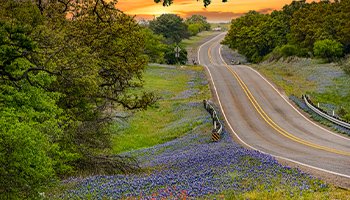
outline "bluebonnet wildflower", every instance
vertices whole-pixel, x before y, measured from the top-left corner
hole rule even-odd
[[[231,138],[225,133],[221,141],[217,143],[211,143],[208,134],[198,134],[189,134],[181,138],[166,143],[149,148],[126,153],[126,154],[137,156],[141,163],[143,168],[154,169],[151,174],[146,173],[126,175],[102,176],[94,176],[79,180],[77,186],[72,190],[67,191],[61,198],[83,198],[89,195],[96,199],[108,198],[117,199],[131,197],[146,199],[177,198],[186,193],[187,197],[192,198],[215,194],[228,190],[234,190],[238,192],[245,192],[250,191],[261,185],[268,187],[273,184],[276,177],[280,177],[279,181],[281,185],[288,185],[299,190],[298,194],[304,191],[309,191],[312,186],[311,181],[313,178],[297,169],[286,167],[281,165],[271,156],[255,151],[246,149],[233,142]],[[327,186],[320,183],[315,186],[321,188]]]

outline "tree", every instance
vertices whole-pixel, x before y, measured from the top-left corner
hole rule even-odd
[[[162,14],[162,15],[155,19],[151,21],[149,27],[154,33],[158,34],[163,35],[166,40],[166,44],[178,43],[183,39],[189,37],[188,26],[184,23],[182,18],[174,14]]]
[[[335,2],[332,4],[338,12],[337,12],[332,15],[333,16],[328,18],[329,24],[331,24],[334,28],[336,35],[336,39],[344,45],[344,53],[350,53],[350,20],[346,20],[350,18],[350,1],[346,0],[341,0],[343,1]]]
[[[223,43],[229,45],[230,48],[237,49],[239,53],[243,54],[247,57],[249,61],[254,62],[259,62],[264,56],[272,51],[274,47],[273,40],[270,36],[269,33],[272,29],[269,25],[270,16],[261,14],[255,11],[251,11],[244,16],[240,18],[233,20],[231,26],[229,33],[227,34]],[[277,38],[276,34],[271,36]]]
[[[210,24],[207,22],[206,17],[199,15],[192,15],[191,17],[187,18],[185,22],[188,26],[189,31],[191,35],[197,35],[199,32],[206,31],[210,30]]]
[[[327,2],[323,2],[317,3],[305,4],[302,8],[295,12],[294,11],[293,17],[290,22],[291,24],[291,42],[309,50],[312,51],[314,43],[318,40],[330,39],[334,39],[334,25],[333,27],[334,20],[331,16],[333,12],[333,5]]]
[[[260,62],[268,54],[274,51],[272,57],[279,57],[283,55],[288,56],[288,55],[309,56],[314,49],[314,45],[316,41],[320,41],[328,39],[339,42],[344,46],[344,53],[350,53],[350,41],[349,20],[345,20],[350,17],[350,5],[349,1],[324,1],[308,3],[304,0],[300,1],[294,1],[289,5],[284,6],[281,11],[274,11],[270,14],[265,15],[252,11],[241,17],[233,20],[231,24],[231,28],[225,38],[224,43],[244,54],[250,62]]]
[[[167,45],[163,44],[164,38],[163,36],[154,34],[149,28],[145,28],[144,27],[143,32],[145,36],[145,43],[144,54],[146,54],[148,56],[149,60],[149,62],[156,63],[163,63],[164,61],[164,53],[167,48]]]
[[[57,104],[60,94],[56,92],[49,92],[44,89],[43,85],[52,83],[55,79],[50,74],[35,68],[33,64],[30,60],[35,60],[34,52],[39,51],[38,45],[29,34],[34,31],[35,27],[42,25],[43,19],[39,11],[36,6],[28,2],[20,2],[11,1],[7,2],[1,1],[0,6],[0,122],[0,199],[16,199],[35,198],[43,187],[51,183],[57,172],[68,172],[71,168],[67,163],[71,157],[74,157],[73,153],[67,153],[63,150],[56,148],[58,144],[57,140],[63,135],[63,119],[65,115],[62,110]]]
[[[334,40],[325,39],[327,40],[323,40],[315,42],[314,47],[314,54],[319,57],[327,59],[327,61],[331,62],[340,57],[343,55],[343,48],[342,44]]]
[[[186,64],[187,60],[187,52],[185,48],[181,46],[180,45],[181,51],[179,53],[179,57],[176,57],[175,55],[175,51],[176,45],[168,45],[168,48],[166,49],[165,56],[165,60],[167,64]]]
[[[163,6],[170,6],[173,2],[173,0],[154,0],[154,2],[158,3],[163,2]],[[211,0],[203,0],[204,6],[207,7],[211,2]],[[222,0],[222,2],[227,2],[227,0]]]
[[[156,100],[155,94],[142,91],[142,74],[147,61],[144,29],[140,27],[132,17],[126,15],[115,8],[116,1],[85,1],[75,5],[73,1],[25,1],[7,0],[0,2],[0,136],[0,197],[35,198],[40,190],[56,176],[67,175],[77,169],[97,173],[112,173],[118,171],[124,172],[138,167],[119,156],[110,156],[108,153],[110,149],[111,134],[108,130],[108,126],[115,116],[116,108],[135,109],[144,109]]]

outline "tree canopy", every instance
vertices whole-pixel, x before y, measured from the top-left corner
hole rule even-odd
[[[205,17],[201,15],[192,15],[192,16],[186,19],[185,22],[188,26],[188,29],[191,35],[196,35],[200,32],[205,31],[209,31],[211,27],[209,23],[207,21],[206,17]]]
[[[164,61],[164,53],[167,47],[167,45],[163,43],[165,39],[164,38],[162,35],[157,35],[152,32],[149,28],[144,28],[143,31],[145,35],[145,44],[144,53],[148,56],[149,60],[149,62],[154,63],[163,63]]]
[[[340,42],[343,47],[344,53],[350,53],[350,33],[349,28],[350,8],[350,1],[346,0],[330,2],[326,1],[308,3],[305,0],[301,1],[293,1],[290,5],[286,5],[281,11],[274,11],[270,14],[262,14],[252,11],[241,17],[232,21],[230,30],[225,39],[224,43],[244,54],[252,62],[259,62],[268,54],[274,51],[278,51],[280,47],[288,44],[298,49],[295,53],[300,56],[309,56],[313,54],[314,46],[315,42],[328,39]]]
[[[188,26],[184,23],[182,18],[174,14],[162,14],[162,15],[155,19],[151,21],[150,22],[149,27],[154,33],[158,34],[163,35],[163,36],[168,44],[177,43],[179,43],[182,39],[187,38],[189,37]]]
[[[143,70],[148,60],[146,55],[147,47],[145,43],[147,36],[143,28],[138,25],[135,20],[115,8],[116,1],[83,1],[79,4],[75,4],[70,1],[56,1],[6,0],[0,2],[0,167],[0,199],[13,199],[36,198],[39,191],[55,177],[71,173],[78,169],[96,173],[110,173],[118,170],[124,172],[132,168],[121,157],[108,155],[110,147],[111,134],[107,127],[116,115],[116,109],[144,109],[156,100],[155,94],[141,91]]]

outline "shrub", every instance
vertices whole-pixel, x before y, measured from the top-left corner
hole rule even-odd
[[[313,47],[314,54],[315,56],[326,59],[329,62],[331,62],[335,60],[343,55],[343,45],[335,40],[325,39],[326,40],[321,40],[314,43],[314,49]]]
[[[284,46],[280,47],[280,51],[283,57],[295,56],[298,55],[298,48],[294,45],[286,44],[288,45],[282,45]]]
[[[198,34],[201,30],[201,25],[199,24],[190,24],[188,25],[188,29],[189,31],[191,36],[194,36]]]
[[[182,64],[186,64],[187,60],[187,52],[185,48],[180,46],[181,50],[179,53],[179,57],[177,59],[175,56],[175,50],[176,45],[169,45],[165,53],[164,59],[165,58],[167,64],[175,64],[179,63]]]
[[[1,176],[0,183],[0,199],[16,199],[37,198],[40,191],[50,180],[54,175],[52,161],[47,154],[49,146],[47,138],[37,130],[33,129],[34,124],[30,124],[17,121],[10,117],[1,117],[0,120],[1,127],[0,128],[0,175]]]

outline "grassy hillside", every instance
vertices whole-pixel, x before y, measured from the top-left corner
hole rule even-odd
[[[161,98],[157,104],[148,110],[135,113],[133,116],[119,123],[115,123],[113,127],[114,135],[114,153],[118,153],[152,146],[172,140],[182,136],[197,126],[202,124],[203,120],[202,116],[206,114],[202,107],[201,100],[210,98],[210,94],[204,72],[202,67],[194,66],[179,67],[165,66],[149,66],[146,71],[145,75],[145,88],[156,92]]]
[[[321,108],[330,113],[335,110],[336,114],[346,120],[350,121],[350,75],[344,73],[344,72],[338,64],[332,63],[323,64],[320,60],[300,58],[287,58],[287,60],[269,63],[263,63],[259,65],[255,65],[253,66],[275,83],[279,87],[285,91],[288,96],[293,95],[299,97],[303,94],[309,94],[314,103],[319,103]]]

